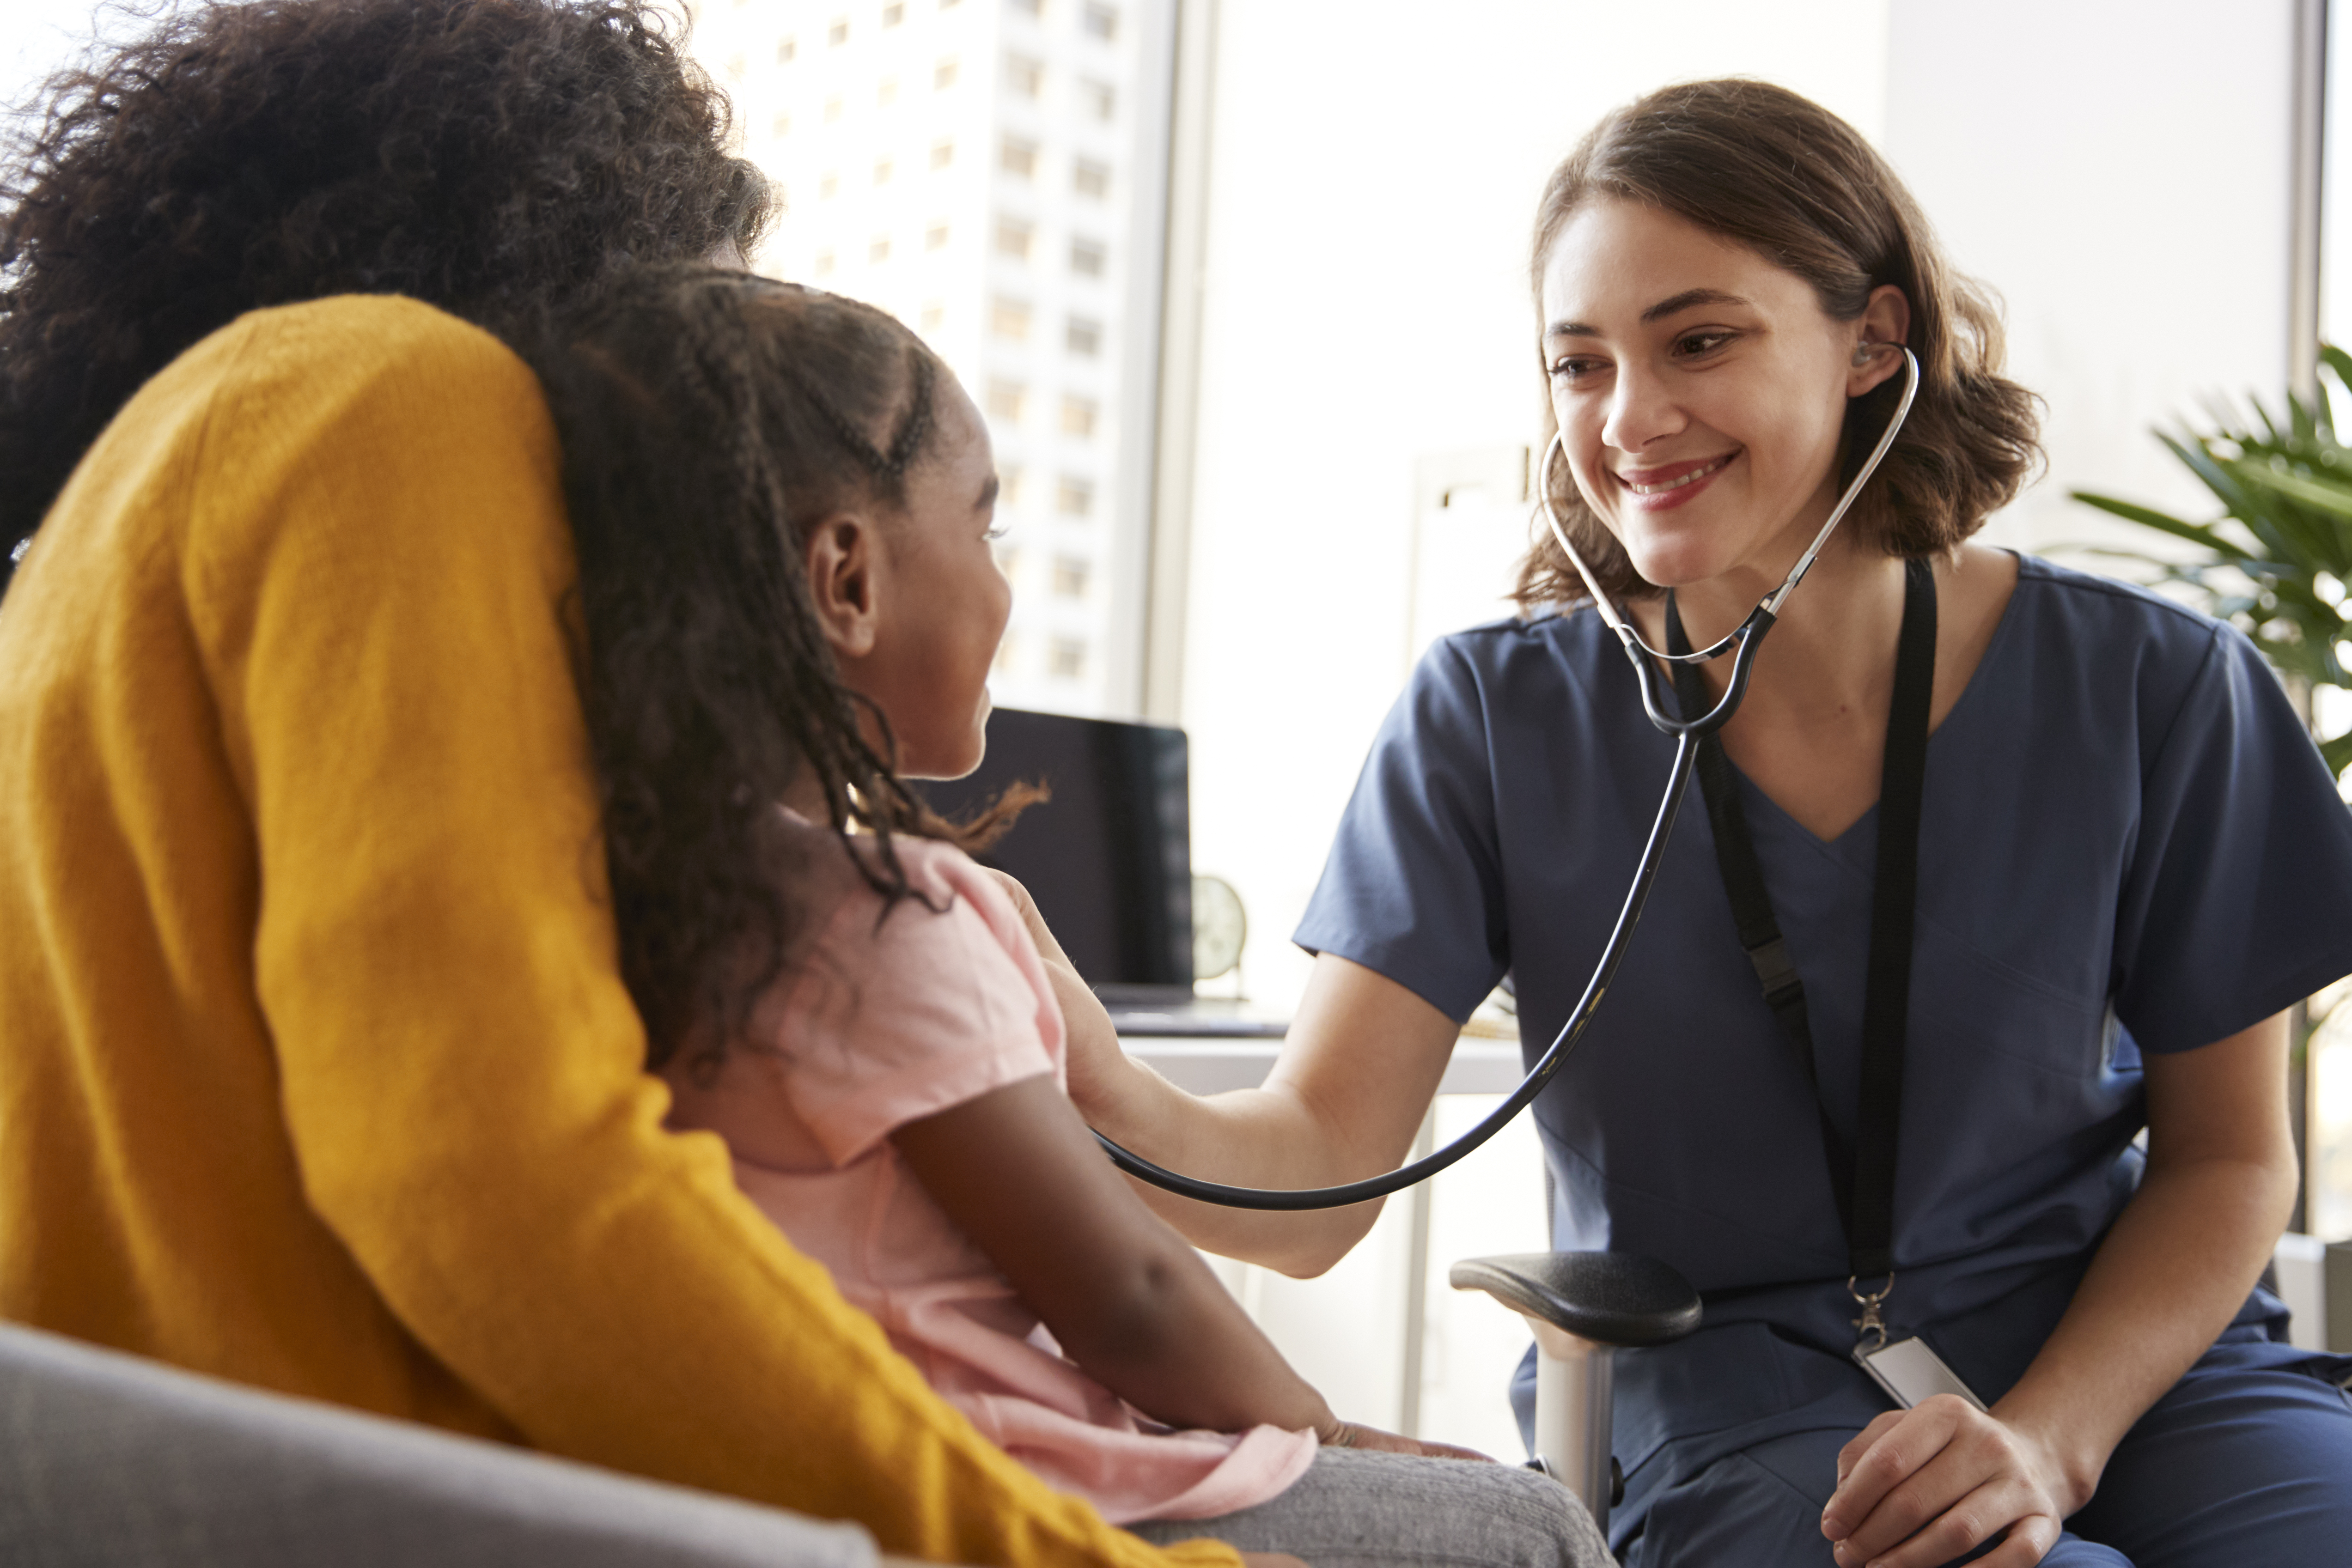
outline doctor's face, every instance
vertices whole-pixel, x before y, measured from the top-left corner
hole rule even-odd
[[[1857,342],[1899,340],[1906,325],[1898,290],[1880,288],[1863,319],[1842,323],[1822,311],[1809,283],[1739,245],[1654,207],[1608,198],[1585,205],[1562,228],[1545,264],[1541,285],[1542,350],[1567,461],[1583,499],[1623,544],[1639,573],[1660,586],[1683,586],[1719,578],[1753,578],[1767,587],[1787,571],[1834,503],[1841,436],[1849,399],[1900,371],[1900,355],[1881,351],[1859,368],[1853,361]]]

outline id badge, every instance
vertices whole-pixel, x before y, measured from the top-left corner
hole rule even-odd
[[[1913,1408],[1932,1396],[1944,1394],[1956,1395],[1981,1411],[1987,1409],[1982,1402],[1921,1337],[1910,1337],[1870,1348],[1857,1345],[1852,1354],[1854,1360],[1901,1408]]]

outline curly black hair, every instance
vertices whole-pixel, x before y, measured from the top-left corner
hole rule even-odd
[[[680,51],[681,26],[639,0],[219,0],[166,15],[140,40],[48,81],[0,166],[0,557],[31,535],[83,453],[140,385],[193,343],[249,309],[343,292],[395,292],[419,298],[501,333],[541,304],[577,297],[629,266],[751,247],[767,221],[772,197],[761,175],[726,151],[727,99]]]
[[[723,1055],[758,995],[791,961],[803,915],[793,891],[807,879],[807,836],[786,831],[777,803],[806,779],[820,785],[833,834],[845,853],[852,823],[871,832],[873,852],[850,858],[889,910],[911,894],[893,838],[909,833],[980,848],[1043,791],[1017,787],[969,823],[938,818],[895,772],[887,718],[843,682],[812,601],[802,550],[808,530],[827,516],[865,506],[903,512],[908,479],[940,446],[940,394],[949,373],[914,334],[879,309],[829,294],[711,267],[682,265],[641,269],[583,307],[551,318],[519,343],[542,383],[562,444],[564,490],[578,559],[575,664],[597,780],[623,976],[647,1029],[649,1065]]]

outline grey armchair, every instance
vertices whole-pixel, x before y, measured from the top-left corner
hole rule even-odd
[[[15,1325],[0,1324],[0,1562],[24,1568],[529,1568],[562,1563],[570,1568],[875,1568],[878,1558],[866,1532],[320,1405],[257,1392]]]

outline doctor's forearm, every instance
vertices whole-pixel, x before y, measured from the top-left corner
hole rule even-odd
[[[2285,1019],[2279,1016],[2207,1047],[2148,1059],[2149,1159],[2141,1185],[2101,1246],[2070,1308],[2026,1374],[1994,1410],[2005,1422],[2040,1437],[2061,1465],[2079,1504],[2089,1496],[2110,1453],[2136,1420],[2173,1385],[2231,1320],[2258,1278],[2291,1211],[2297,1173],[2284,1112]]]

